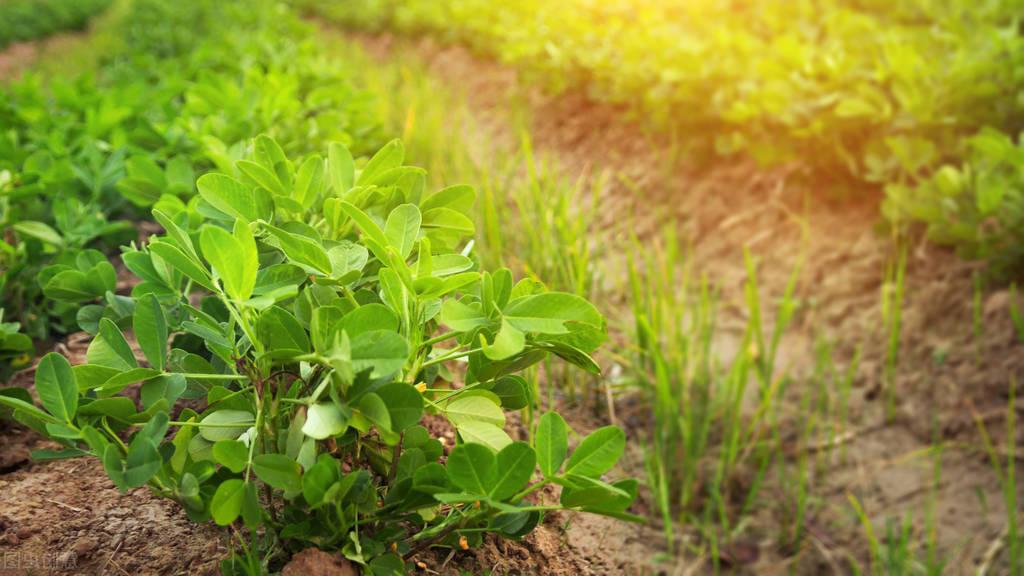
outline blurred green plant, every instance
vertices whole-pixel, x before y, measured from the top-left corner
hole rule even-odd
[[[14,42],[23,42],[45,37],[60,32],[82,29],[87,25],[90,19],[107,8],[113,0],[7,0],[0,4],[0,50]]]

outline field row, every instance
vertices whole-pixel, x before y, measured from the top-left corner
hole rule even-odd
[[[629,105],[641,123],[668,133],[671,146],[688,159],[745,153],[765,164],[792,163],[815,170],[813,181],[821,194],[861,193],[843,179],[884,185],[886,194],[881,213],[900,231],[912,223],[925,229],[930,240],[955,247],[964,258],[986,261],[997,274],[1020,272],[1024,231],[1024,144],[1017,137],[1024,124],[1024,40],[1018,30],[1019,3],[1012,0],[967,1],[868,2],[800,0],[730,1],[642,0],[496,3],[483,0],[432,1],[380,0],[372,2],[297,2],[318,15],[353,28],[429,36],[465,44],[520,68],[551,91],[581,90],[595,100]]]

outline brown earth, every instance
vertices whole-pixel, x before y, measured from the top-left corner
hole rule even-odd
[[[48,37],[32,41],[13,43],[0,51],[0,82],[7,82],[17,79],[30,69],[39,57],[48,53],[58,53],[81,42],[88,32],[71,32],[58,34]]]

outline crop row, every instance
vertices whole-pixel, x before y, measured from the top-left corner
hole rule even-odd
[[[1020,144],[1013,140],[1024,124],[1024,42],[1018,30],[1019,3],[1005,0],[901,3],[793,0],[688,2],[679,0],[644,0],[494,3],[481,0],[413,1],[379,0],[371,2],[298,2],[326,18],[360,28],[429,35],[471,46],[526,70],[552,90],[581,89],[597,100],[626,104],[657,128],[668,131],[692,153],[748,154],[765,163],[797,161],[837,188],[848,178],[887,185],[886,216],[893,225],[921,222],[932,240],[957,246],[963,256],[990,261],[998,272],[1021,266],[1022,210]]]
[[[91,18],[111,4],[111,0],[11,0],[0,4],[0,49],[14,42],[22,42],[44,37],[63,31],[83,28]]]

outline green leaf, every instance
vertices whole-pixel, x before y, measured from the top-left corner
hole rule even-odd
[[[200,234],[200,244],[203,254],[219,277],[228,296],[239,301],[247,300],[252,294],[258,272],[259,263],[255,253],[243,247],[243,243],[232,234],[221,228],[208,224]]]
[[[328,253],[332,268],[330,278],[337,280],[350,278],[354,281],[359,278],[368,261],[368,251],[364,246],[347,241],[343,241],[340,245],[331,248]]]
[[[215,286],[209,273],[202,265],[188,256],[175,246],[164,242],[155,241],[150,243],[149,250],[158,256],[173,268],[186,276],[202,287],[212,291],[216,290]]]
[[[625,433],[616,426],[606,426],[595,431],[586,437],[572,454],[566,466],[565,474],[572,474],[594,478],[598,478],[616,463],[622,455],[625,447]]]
[[[592,357],[583,351],[569,344],[558,341],[541,341],[533,343],[538,347],[549,350],[561,358],[586,371],[592,374],[601,375],[601,371],[600,367]]]
[[[489,344],[483,334],[480,335],[481,345],[483,351],[486,357],[492,360],[503,360],[516,355],[523,351],[525,347],[525,334],[514,327],[505,319],[503,319],[501,328],[496,335],[493,342]]]
[[[188,233],[176,224],[171,217],[157,209],[153,209],[152,213],[154,217],[158,222],[167,232],[175,247],[185,255],[197,265],[201,264],[201,262]]]
[[[328,166],[331,183],[335,194],[339,195],[343,194],[353,187],[354,181],[354,161],[352,156],[348,149],[343,145],[339,143],[330,143],[328,149]]]
[[[162,464],[162,459],[155,444],[150,438],[140,434],[132,441],[127,455],[124,476],[126,486],[130,488],[137,488],[147,483],[159,470]]]
[[[124,370],[130,370],[138,367],[138,363],[130,346],[121,331],[111,319],[104,318],[99,321],[99,334],[94,339],[87,350],[87,361],[91,364],[96,364]]]
[[[262,519],[261,508],[259,497],[257,493],[257,487],[255,482],[245,482],[243,504],[241,513],[243,521],[247,528],[253,530],[258,527]]]
[[[360,174],[356,184],[363,186],[374,184],[376,179],[390,170],[401,166],[404,156],[404,150],[400,140],[395,139],[390,142],[380,149],[369,161]]]
[[[13,224],[12,228],[17,232],[24,235],[35,238],[45,243],[60,247],[63,245],[63,240],[59,233],[45,223],[36,221],[21,221]]]
[[[446,465],[446,471],[451,482],[464,491],[479,495],[488,495],[495,486],[498,478],[498,467],[495,454],[487,447],[476,443],[467,443],[456,446],[449,454]]]
[[[116,396],[114,397],[97,399],[79,406],[78,413],[81,416],[92,416],[96,415],[105,416],[123,422],[130,422],[132,418],[136,413],[136,405],[131,399],[123,396]]]
[[[445,415],[454,425],[458,426],[467,422],[484,422],[499,427],[503,427],[506,421],[504,413],[499,406],[484,396],[460,396],[449,402],[445,409]]]
[[[115,485],[123,494],[127,489],[124,476],[124,468],[117,445],[109,444],[106,447],[102,458],[104,469]]]
[[[428,197],[419,205],[422,212],[426,212],[432,209],[439,208],[448,208],[460,212],[464,214],[468,214],[474,204],[476,195],[474,188],[467,185],[455,185],[440,190]]]
[[[254,425],[254,417],[251,412],[225,409],[216,411],[206,416],[200,423],[199,428],[201,436],[211,442],[227,439],[236,439],[250,427]]]
[[[481,326],[486,326],[492,322],[475,306],[472,306],[455,299],[448,299],[443,304],[441,309],[440,318],[441,322],[456,332],[467,332]]]
[[[325,495],[332,485],[339,480],[341,472],[339,462],[328,454],[321,454],[318,458],[316,464],[309,468],[301,478],[303,497],[311,507],[316,507],[323,503]]]
[[[282,263],[273,265],[260,269],[254,289],[254,295],[261,295],[275,292],[282,289],[289,288],[296,288],[306,280],[307,275],[301,267],[293,264]]]
[[[312,271],[327,276],[332,273],[332,263],[327,253],[321,245],[307,238],[302,237],[271,225],[265,225],[266,229],[276,238],[287,257],[294,263],[307,267]]]
[[[412,204],[402,204],[394,209],[389,215],[386,222],[384,231],[389,244],[396,249],[403,260],[408,258],[417,241],[422,217],[418,208]]]
[[[497,466],[498,476],[495,483],[488,493],[495,500],[506,500],[520,491],[531,478],[535,469],[537,460],[534,450],[527,444],[523,442],[513,442],[497,453]]]
[[[303,163],[298,172],[291,197],[301,205],[304,210],[311,208],[323,190],[324,160],[318,155],[312,155]]]
[[[380,330],[397,332],[399,327],[399,320],[389,308],[381,304],[373,303],[361,306],[345,315],[337,325],[337,330],[346,332],[351,339],[365,333]]]
[[[111,265],[106,262],[101,262],[87,272],[76,270],[65,270],[56,274],[43,285],[43,294],[50,298],[75,303],[85,302],[99,298],[116,287],[116,273]]]
[[[388,246],[388,240],[385,234],[375,222],[364,212],[354,205],[348,202],[342,201],[339,205],[342,211],[352,219],[367,238],[375,243],[381,248]],[[376,250],[373,252],[380,257]]]
[[[310,352],[310,343],[308,334],[296,318],[286,310],[277,306],[273,306],[261,312],[257,325],[257,330],[260,339],[265,342],[267,349],[275,352],[285,350],[293,350],[304,354]]]
[[[404,576],[406,573],[406,565],[400,557],[394,554],[389,553],[375,557],[369,562],[369,566],[372,576]]]
[[[358,407],[361,414],[368,420],[376,426],[379,431],[384,432],[393,432],[391,425],[390,414],[387,407],[381,397],[374,393],[367,393],[360,398]]]
[[[474,420],[470,420],[462,423],[456,427],[457,431],[464,442],[480,444],[489,448],[495,452],[499,451],[512,443],[511,439],[503,429],[490,423]]]
[[[596,501],[584,502],[586,496],[578,493],[590,489],[588,488],[574,489],[565,487],[562,492],[561,503],[567,506],[583,505],[583,509],[589,512],[603,514],[615,514],[624,512],[636,499],[638,492],[638,481],[634,479],[624,479],[616,482],[603,490],[603,494]]]
[[[471,235],[476,231],[473,222],[467,216],[449,208],[434,208],[423,212],[421,226],[428,231],[434,231],[451,233],[455,233],[461,235]]]
[[[262,481],[274,488],[284,491],[297,491],[302,489],[301,478],[301,467],[296,461],[282,454],[262,454],[255,457],[253,464],[253,471]]]
[[[529,405],[529,389],[525,379],[517,375],[510,375],[501,378],[494,382],[490,389],[501,401],[502,408],[506,410],[519,410]]]
[[[237,440],[225,440],[216,441],[213,446],[213,456],[219,463],[225,466],[234,473],[239,473],[243,471],[248,463],[249,449],[245,444]]]
[[[309,437],[319,440],[339,436],[348,429],[348,419],[333,402],[316,403],[309,407],[305,423],[302,428],[302,432]]]
[[[20,398],[15,397],[7,394],[0,394],[0,405],[4,405],[13,410],[23,412],[46,422],[54,422],[55,420],[53,416]]]
[[[148,409],[158,403],[161,399],[166,400],[168,404],[172,404],[180,398],[187,388],[187,382],[184,376],[180,374],[168,373],[156,377],[144,383],[140,388],[140,399],[143,405],[144,409]]]
[[[259,220],[269,221],[273,214],[273,200],[269,191],[261,188],[252,189],[245,186],[230,176],[217,173],[209,173],[200,177],[196,183],[200,196],[215,208],[234,218],[241,218],[248,222]]]
[[[67,449],[35,449],[30,451],[29,455],[32,460],[39,461],[50,461],[68,459],[89,455],[89,453],[75,448]]]
[[[433,268],[432,275],[440,277],[448,276],[469,270],[474,267],[474,262],[469,258],[460,254],[441,254],[433,256]]]
[[[503,317],[513,326],[524,332],[537,332],[547,334],[564,334],[570,331],[565,325],[568,322],[578,322],[603,328],[604,320],[594,306],[581,297],[566,293],[550,292],[515,300],[504,310]]]
[[[568,430],[564,420],[557,412],[547,412],[540,418],[535,437],[536,452],[539,466],[545,478],[549,478],[557,475],[560,468],[565,461],[568,451]]]
[[[283,196],[287,193],[282,184],[278,180],[275,174],[263,166],[254,162],[245,160],[240,160],[235,163],[236,168],[246,177],[254,183],[276,195]]]
[[[93,391],[101,398],[111,396],[120,392],[128,385],[134,383],[151,379],[160,375],[160,372],[150,368],[145,368],[138,367],[129,369],[119,369],[108,379],[98,386],[86,388]],[[84,388],[80,384],[80,389]]]
[[[78,404],[78,387],[69,362],[60,354],[51,352],[43,357],[36,368],[35,383],[40,402],[52,415],[64,422],[71,422],[76,412]]]
[[[378,389],[376,393],[383,401],[386,406],[390,416],[391,431],[401,432],[419,422],[423,414],[423,397],[412,385],[402,382],[394,382]]]
[[[360,334],[351,340],[351,358],[353,371],[357,373],[372,367],[371,378],[375,379],[388,377],[398,372],[405,364],[408,358],[409,351],[407,341],[401,336],[394,332],[385,330],[377,330]]]
[[[226,526],[232,523],[240,515],[245,495],[245,486],[241,479],[232,478],[222,482],[215,492],[210,504],[210,512],[216,524]]]
[[[275,178],[286,188],[290,188],[292,184],[292,179],[293,167],[286,157],[280,145],[272,138],[265,134],[260,134],[254,140],[253,146],[255,159],[263,166],[274,173]]]
[[[146,294],[137,300],[133,318],[133,329],[140,348],[151,365],[158,371],[163,371],[166,365],[167,355],[168,329],[165,312],[154,294]]]

